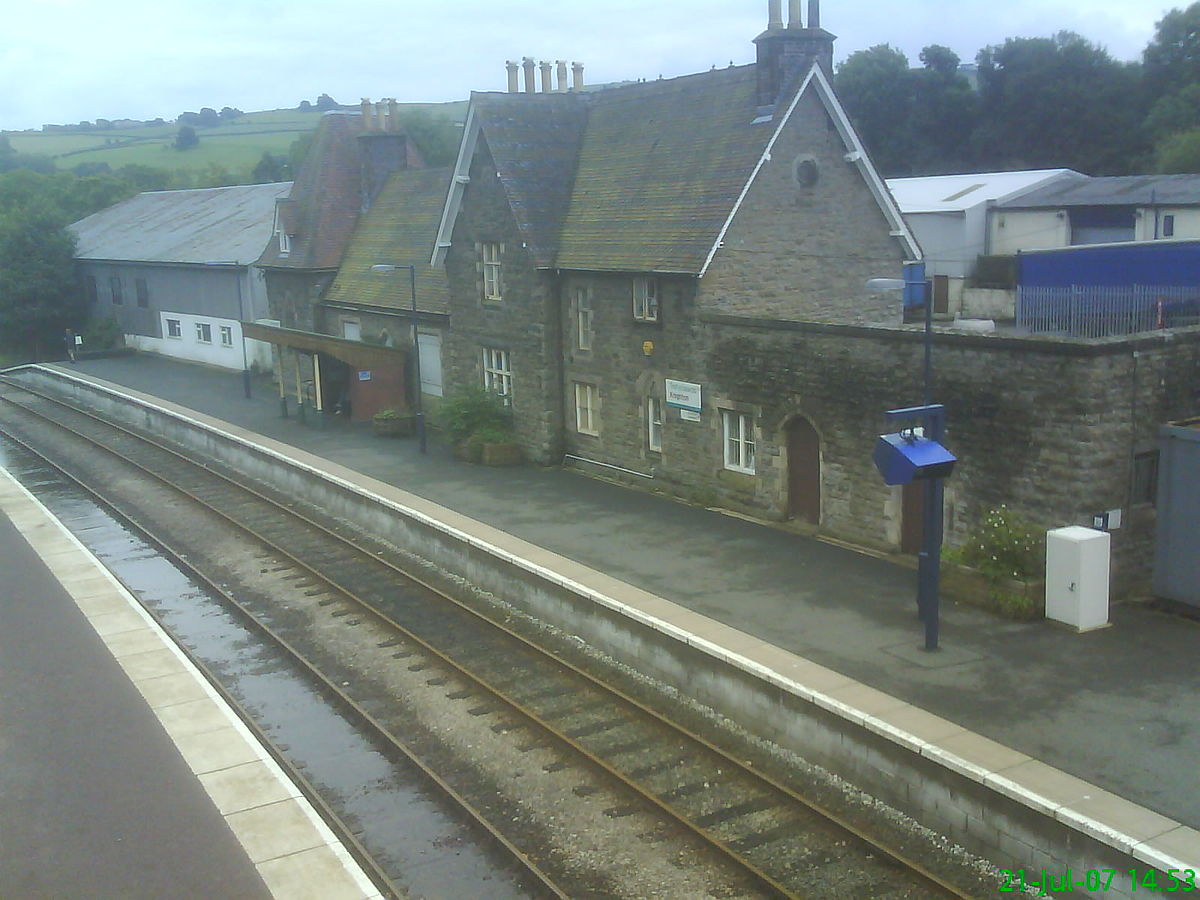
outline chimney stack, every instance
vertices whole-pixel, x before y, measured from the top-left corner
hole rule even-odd
[[[535,84],[535,65],[534,60],[530,57],[523,57],[522,61],[522,65],[524,72],[524,78],[525,92],[530,93],[534,93],[536,89]]]
[[[756,100],[761,115],[768,115],[783,94],[795,88],[814,63],[818,64],[828,77],[832,75],[833,44],[836,37],[820,27],[819,0],[808,0],[808,22],[806,27],[801,18],[801,0],[789,0],[789,20],[785,29],[780,21],[781,0],[769,0],[769,17],[768,28],[754,40],[757,48],[756,78],[757,82]]]
[[[559,92],[565,92],[568,88],[567,64],[565,60],[556,60],[556,77],[557,85],[556,90]]]
[[[584,65],[579,62],[572,62],[572,73],[573,79],[572,90],[577,92],[582,90],[584,86]]]
[[[551,73],[552,67],[549,61],[544,60],[539,63],[539,68],[541,76],[541,89],[543,93],[548,93],[552,91],[552,84]]]
[[[519,67],[518,63],[512,60],[506,61],[507,77],[507,89],[509,93],[515,93],[519,92]]]
[[[781,8],[782,4],[782,0],[769,0],[769,15],[768,30],[775,31],[783,28],[782,15]]]

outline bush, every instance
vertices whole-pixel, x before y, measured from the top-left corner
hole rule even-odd
[[[122,328],[114,316],[109,316],[102,319],[91,321],[82,333],[83,343],[82,350],[87,351],[94,351],[107,350],[124,346],[124,336]]]
[[[478,434],[482,442],[501,442],[512,439],[511,411],[498,395],[481,389],[477,389],[445,400],[439,406],[436,416],[437,423],[444,430],[451,444],[458,444]]]
[[[986,513],[982,521],[972,532],[965,543],[948,554],[950,561],[958,562],[976,569],[994,580],[1010,578],[1041,578],[1045,569],[1045,554],[1044,533],[1027,520],[1001,506]]]

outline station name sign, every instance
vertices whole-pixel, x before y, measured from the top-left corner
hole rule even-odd
[[[701,399],[702,390],[700,384],[665,379],[665,386],[666,402],[667,406],[698,413],[702,410]]]

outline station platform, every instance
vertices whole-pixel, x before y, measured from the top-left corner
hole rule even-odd
[[[36,499],[0,468],[0,780],[0,897],[27,900],[136,900],[237,898],[241,900],[367,900],[381,896],[305,799],[206,680],[119,583]]]
[[[241,375],[142,355],[55,366],[66,373],[157,397],[384,482],[682,608],[680,628],[712,623],[742,656],[768,658],[776,648],[819,668],[822,695],[862,715],[950,724],[922,737],[935,750],[976,759],[1003,788],[1050,815],[1069,815],[1114,846],[1143,849],[1142,859],[1200,866],[1200,624],[1135,603],[1113,607],[1111,628],[1078,634],[1043,623],[1014,623],[969,607],[942,603],[941,651],[926,654],[914,607],[916,572],[891,560],[771,526],[558,469],[492,469],[458,462],[434,442],[423,456],[413,440],[388,440],[349,423],[318,424],[281,417],[278,395],[264,378],[246,399]]]

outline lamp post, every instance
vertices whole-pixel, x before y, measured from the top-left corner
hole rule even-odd
[[[943,536],[944,477],[949,474],[955,460],[941,445],[945,431],[945,406],[932,403],[932,302],[925,288],[923,263],[905,266],[905,279],[875,278],[867,282],[868,289],[874,291],[901,290],[905,291],[905,306],[912,305],[920,293],[924,303],[924,326],[923,405],[887,411],[888,422],[907,423],[907,429],[900,432],[901,441],[888,440],[897,436],[883,436],[876,454],[876,463],[888,484],[904,484],[916,479],[924,481],[922,544],[918,557],[918,584],[917,605],[918,615],[925,628],[925,651],[938,650],[940,610],[939,605],[941,548]],[[923,434],[917,439],[912,427],[917,421],[923,425]],[[894,465],[900,456],[906,460],[897,470]]]
[[[419,451],[423,454],[427,452],[427,446],[421,386],[421,377],[418,322],[418,314],[416,300],[415,265],[383,264],[371,265],[371,272],[391,273],[397,270],[408,270],[410,277],[410,305],[412,336],[414,387],[413,391],[415,426],[418,441]]]

